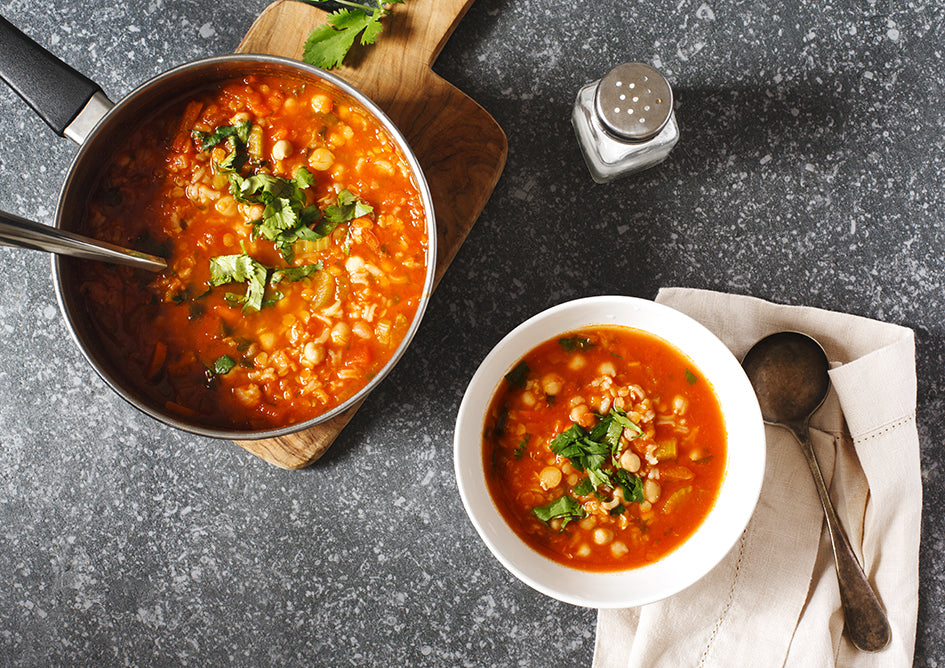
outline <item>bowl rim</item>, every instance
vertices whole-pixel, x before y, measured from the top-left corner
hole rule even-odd
[[[642,605],[664,599],[694,584],[723,560],[742,535],[757,505],[765,470],[765,444],[764,425],[756,396],[738,360],[718,337],[690,316],[663,304],[644,299],[619,295],[605,295],[572,300],[546,309],[521,323],[500,340],[484,358],[469,382],[458,411],[454,433],[454,473],[464,508],[476,531],[494,557],[520,581],[548,596],[573,605],[597,608],[622,608]],[[703,523],[683,544],[656,562],[638,568],[608,572],[585,571],[560,564],[530,548],[511,530],[497,510],[486,486],[481,447],[484,414],[505,373],[535,346],[567,331],[592,326],[628,326],[657,335],[684,353],[712,385],[721,405],[727,434],[726,471],[718,498]]]

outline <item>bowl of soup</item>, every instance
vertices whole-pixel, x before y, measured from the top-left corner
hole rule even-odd
[[[458,412],[454,437],[454,465],[460,495],[470,520],[488,549],[518,579],[544,594],[574,605],[602,608],[632,607],[663,599],[689,587],[716,566],[734,546],[751,517],[761,489],[765,462],[764,427],[757,400],[739,363],[723,343],[704,326],[674,309],[646,300],[622,296],[603,296],[570,301],[538,314],[514,329],[487,355],[471,379]]]

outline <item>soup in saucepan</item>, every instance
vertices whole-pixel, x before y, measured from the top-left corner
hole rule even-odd
[[[89,198],[82,231],[97,238],[166,257],[168,270],[156,275],[91,262],[82,272],[81,292],[102,339],[108,343],[120,372],[150,401],[172,414],[206,426],[256,430],[283,427],[312,419],[349,399],[386,365],[406,335],[420,303],[429,261],[424,206],[403,152],[374,117],[321,83],[271,75],[254,75],[199,89],[156,110],[129,131],[127,142],[117,146]]]

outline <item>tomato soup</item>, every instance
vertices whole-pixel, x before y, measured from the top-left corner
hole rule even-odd
[[[581,329],[548,341],[533,349],[507,374],[490,405],[485,422],[483,456],[488,488],[498,509],[513,530],[535,550],[560,563],[585,570],[606,571],[633,568],[657,561],[685,541],[705,519],[717,496],[725,473],[726,433],[719,403],[709,383],[681,352],[660,338],[632,328],[612,326]]]
[[[81,290],[89,310],[122,371],[145,396],[172,413],[207,426],[252,430],[278,428],[314,418],[349,399],[386,365],[406,335],[420,303],[429,261],[425,208],[405,156],[385,129],[368,113],[322,84],[268,75],[248,77],[210,86],[153,111],[116,150],[89,196],[83,231],[96,238],[166,257],[169,269],[157,275],[91,262],[83,269]]]

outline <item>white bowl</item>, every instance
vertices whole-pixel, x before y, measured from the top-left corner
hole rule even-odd
[[[718,338],[698,322],[675,310],[648,300],[621,296],[599,296],[571,301],[546,310],[515,328],[489,353],[471,379],[458,412],[454,438],[454,465],[459,491],[470,520],[491,552],[513,575],[540,592],[569,604],[600,608],[632,607],[654,602],[686,589],[714,568],[731,549],[746,527],[758,500],[765,468],[765,440],[763,423],[756,396],[738,361]],[[628,326],[659,336],[687,355],[712,386],[721,405],[727,436],[727,460],[725,474],[717,500],[702,524],[687,541],[655,563],[634,569],[612,572],[589,572],[562,565],[534,551],[512,531],[494,504],[487,487],[482,452],[485,415],[492,398],[505,374],[534,347],[560,334],[594,325]]]

